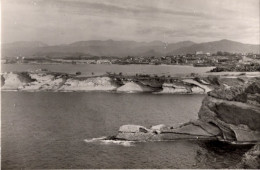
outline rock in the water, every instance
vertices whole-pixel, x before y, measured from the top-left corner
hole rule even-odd
[[[185,124],[180,127],[172,128],[163,124],[154,126],[150,129],[148,129],[142,126],[136,125],[124,125],[120,127],[119,132],[116,137],[118,139],[128,140],[135,141],[155,141],[168,140],[189,139],[206,139],[210,140],[212,139],[216,139],[216,137],[219,133],[220,132],[217,127],[210,125],[211,124],[205,125],[201,125],[204,124],[199,122],[195,123],[196,122],[190,122]],[[213,126],[209,129],[215,129],[215,133],[211,133],[203,129],[203,127],[210,127],[208,126]],[[206,124],[208,123],[203,123]]]
[[[163,124],[159,124],[159,125],[152,126],[151,129],[155,131],[161,131],[166,128],[167,128],[167,126]]]
[[[140,132],[147,133],[149,130],[146,128],[142,126],[136,125],[124,125],[119,128],[119,132],[124,133],[135,133]]]
[[[216,136],[214,135],[209,133],[205,130],[199,126],[195,125],[191,123],[189,124],[187,124],[177,128],[166,131],[169,133],[169,132],[173,133],[184,134],[190,135],[201,136]],[[164,130],[163,132],[165,132]]]
[[[145,132],[147,133],[141,132],[119,132],[116,137],[118,139],[120,139],[132,141],[156,141],[160,140],[160,136],[152,132]]]
[[[186,123],[178,127],[168,127],[162,124],[154,126],[150,129],[148,129],[142,126],[134,125],[125,125],[120,127],[119,133],[116,138],[128,140],[143,141],[187,139],[217,139],[227,141],[233,143],[260,143],[260,109],[259,104],[260,88],[260,79],[259,81],[246,83],[242,86],[240,85],[236,87],[219,89],[209,93],[207,97],[203,101],[202,105],[199,112],[199,118],[198,120]]]

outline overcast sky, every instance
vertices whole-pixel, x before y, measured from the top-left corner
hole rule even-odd
[[[56,44],[67,44],[75,41],[90,40],[108,40],[106,39],[121,40],[148,41],[160,40],[168,42],[175,42],[189,40],[196,42],[204,42],[224,39],[228,39],[245,43],[255,44],[259,44],[259,0],[2,0],[2,42],[27,41],[41,41],[51,45]]]

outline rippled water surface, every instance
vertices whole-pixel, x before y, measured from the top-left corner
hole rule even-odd
[[[226,144],[215,142],[182,141],[162,142],[130,143],[95,142],[94,138],[116,134],[119,127],[124,124],[137,124],[149,127],[149,126],[163,123],[169,125],[182,123],[197,118],[197,113],[200,107],[204,95],[164,95],[142,94],[122,94],[98,92],[80,93],[63,93],[41,92],[36,93],[22,92],[2,92],[2,169],[39,168],[227,168],[234,165],[240,161],[242,154],[249,148],[244,146],[231,146]]]

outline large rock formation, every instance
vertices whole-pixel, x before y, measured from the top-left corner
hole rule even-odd
[[[217,89],[208,93],[208,96],[204,99],[200,110],[198,114],[200,119],[190,122],[189,122],[177,127],[165,126],[154,126],[161,129],[158,129],[153,128],[149,129],[142,127],[143,131],[138,131],[134,132],[128,129],[139,129],[139,126],[135,127],[134,125],[125,125],[119,129],[121,129],[116,137],[119,139],[143,141],[152,140],[165,140],[188,139],[216,139],[232,143],[260,143],[260,78],[255,78],[237,86],[232,87],[223,85]]]
[[[258,79],[253,80],[241,86],[237,86],[217,89],[213,91],[208,93],[208,96],[204,100],[201,108],[198,114],[200,120],[214,125],[218,127],[221,131],[221,138],[228,141],[242,143],[248,142],[252,143],[260,141],[260,80]]]
[[[148,86],[145,86],[141,84],[139,84],[135,82],[126,82],[124,85],[118,88],[117,89],[118,92],[150,92],[154,91],[153,89]]]
[[[34,81],[34,79],[30,77],[30,76],[27,72],[23,72],[17,73],[9,72],[11,73],[5,73],[1,75],[1,90],[17,90],[21,89],[28,84]]]
[[[118,85],[112,81],[110,77],[103,76],[99,77],[78,77],[75,75],[70,75],[63,73],[56,73],[48,72],[42,71],[44,72],[29,72],[3,73],[1,76],[1,90],[5,91],[6,90],[30,91],[87,91],[112,91],[117,89]]]
[[[225,85],[220,86],[220,88],[208,93],[208,96],[204,99],[198,115],[199,115],[199,119],[191,122],[186,123],[180,126],[176,127],[161,125],[153,126],[152,128],[148,129],[142,126],[130,125],[125,125],[121,127],[118,134],[112,138],[115,140],[146,141],[177,140],[181,139],[184,140],[218,140],[228,142],[234,144],[256,144],[253,148],[246,152],[239,164],[235,165],[230,168],[260,168],[260,93],[260,79],[256,78],[245,83],[245,84],[232,87]]]
[[[243,155],[242,159],[239,164],[238,164],[234,167],[230,167],[232,168],[236,168],[243,169],[241,168],[252,169],[260,169],[260,144],[258,144],[254,146],[248,151]]]
[[[161,94],[165,93],[170,94],[168,93],[177,94],[182,94],[191,93],[191,90],[184,86],[185,85],[181,85],[174,83],[164,83],[162,86],[162,88],[163,90],[157,93],[163,93]]]
[[[96,77],[94,78],[87,78],[82,80],[74,78],[71,78],[67,79],[63,86],[58,90],[63,91],[96,91],[94,90],[100,91],[104,91],[115,90],[117,87],[118,86],[114,83],[112,81],[109,77]]]

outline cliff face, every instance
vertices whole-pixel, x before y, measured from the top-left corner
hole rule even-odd
[[[34,79],[30,77],[30,75],[28,73],[24,72],[19,73],[15,73],[9,72],[11,73],[5,73],[1,75],[1,89],[4,90],[17,90],[21,89],[28,84],[34,81]]]
[[[136,77],[131,79],[123,80],[127,77],[116,78],[112,78],[108,76],[92,77],[79,77],[76,75],[72,75],[60,73],[56,73],[40,71],[41,72],[29,72],[3,73],[1,76],[1,90],[7,90],[30,91],[106,91],[129,92],[140,92],[161,93],[184,94],[204,94],[212,89],[208,87],[210,84],[201,83],[192,79],[192,78],[169,83],[157,81],[157,82],[153,79],[141,80]]]
[[[144,86],[144,85],[133,82],[126,82],[125,84],[115,90],[117,90],[117,92],[131,92],[129,93],[134,92],[153,92],[153,89],[148,86]]]
[[[220,88],[208,93],[208,96],[204,100],[202,104],[201,108],[198,114],[201,121],[206,122],[213,125],[218,127],[221,131],[221,136],[222,140],[226,140],[232,142],[244,143],[245,142],[259,142],[260,140],[260,91],[260,79],[256,79],[253,81],[248,82],[243,85],[236,86],[229,88]]]
[[[58,90],[63,91],[84,91],[101,90],[99,91],[105,90],[103,91],[110,90],[115,90],[117,87],[115,83],[113,83],[109,77],[97,77],[95,78],[89,78],[85,80],[80,80],[71,78],[66,80],[66,81],[63,86]]]
[[[248,143],[252,144],[260,142],[260,99],[259,101],[260,93],[260,78],[255,78],[244,82],[244,84],[239,84],[236,86],[221,85],[215,90],[208,93],[203,102],[199,112],[199,119],[194,121],[188,122],[176,127],[170,126],[160,126],[156,129],[152,128],[145,131],[141,130],[134,132],[128,129],[140,129],[140,126],[134,125],[125,125],[121,127],[119,132],[116,137],[118,139],[142,141],[161,140],[191,139],[202,139],[226,141],[232,143],[240,143],[244,144]],[[145,127],[141,128],[145,130]]]
[[[80,79],[74,76],[70,76],[65,74],[57,73],[39,72],[41,73],[20,72],[22,73],[5,73],[1,75],[1,90],[5,91],[6,90],[30,91],[92,91],[96,90],[101,91],[109,91],[114,90],[119,86],[112,81],[110,77],[100,77],[86,78]]]

